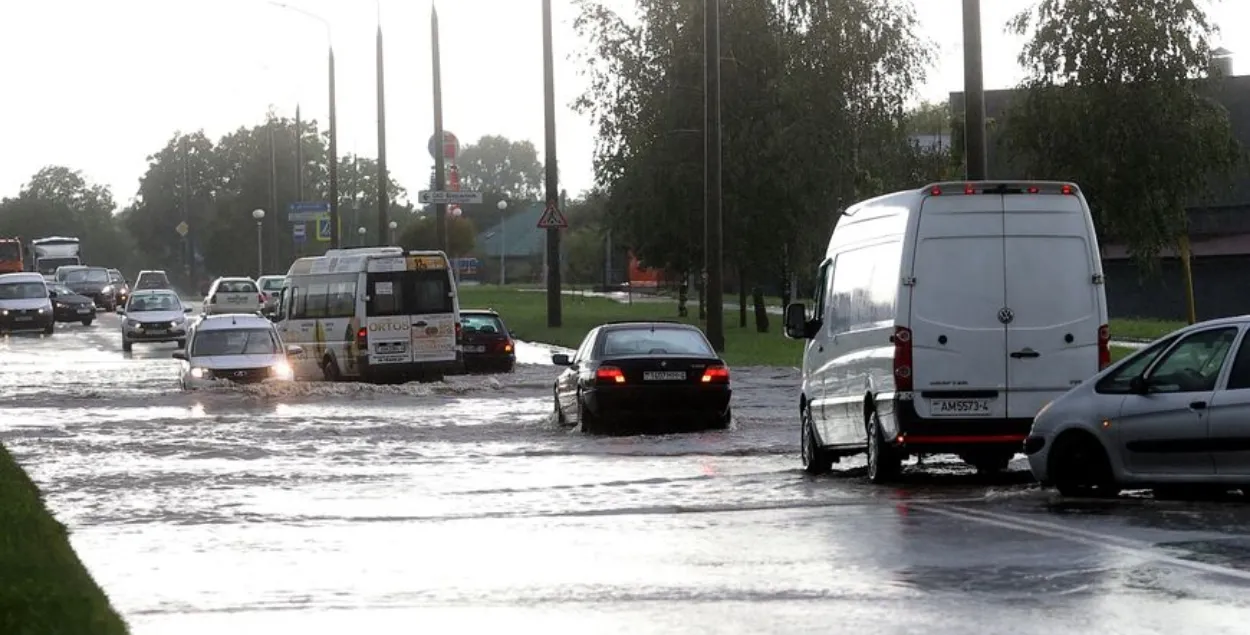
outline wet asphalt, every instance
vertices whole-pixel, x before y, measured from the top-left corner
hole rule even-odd
[[[121,353],[118,319],[108,314],[91,327],[61,326],[53,335],[0,338],[0,438],[35,478],[85,563],[138,635],[218,633],[458,633],[494,631],[604,633],[1250,633],[1250,506],[1243,499],[1162,501],[1136,491],[1111,501],[1070,501],[1033,486],[1021,457],[1009,473],[987,480],[954,460],[930,459],[891,488],[867,484],[861,459],[846,460],[829,477],[809,478],[799,469],[795,369],[734,368],[735,422],[729,431],[662,436],[591,438],[552,423],[550,351],[527,345],[513,375],[450,377],[445,383],[377,386],[315,382],[181,393],[171,345],[137,346],[131,355]]]

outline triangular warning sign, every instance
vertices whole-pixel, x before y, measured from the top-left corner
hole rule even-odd
[[[556,228],[567,228],[567,220],[554,202],[549,202],[538,222],[536,227],[545,229]]]

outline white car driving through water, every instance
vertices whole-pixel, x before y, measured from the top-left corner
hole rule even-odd
[[[179,348],[185,347],[188,327],[187,313],[191,313],[191,308],[184,306],[179,296],[174,292],[169,290],[160,289],[135,291],[125,306],[118,309],[121,318],[122,351],[131,352],[134,343],[152,343],[175,342]]]
[[[185,389],[217,385],[223,382],[242,384],[292,381],[293,373],[286,356],[302,354],[302,350],[297,346],[285,347],[271,321],[253,314],[221,314],[206,316],[193,325],[190,331],[186,350],[175,352],[173,357],[181,361],[180,384]]]

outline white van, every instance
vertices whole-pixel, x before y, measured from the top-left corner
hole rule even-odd
[[[819,273],[814,311],[809,315],[801,303],[786,307],[786,336],[806,339],[800,407],[804,467],[810,473],[826,472],[840,457],[867,451],[870,481],[883,482],[895,476],[908,455],[956,454],[982,471],[1002,470],[1021,448],[1033,418],[1044,405],[1110,363],[1108,323],[1100,255],[1089,208],[1077,187],[1067,182],[992,182],[939,183],[868,200],[846,210],[837,222]]]
[[[291,359],[297,378],[323,377],[328,380],[359,379],[374,381],[414,379],[435,380],[462,370],[458,296],[450,261],[442,251],[404,251],[398,247],[374,247],[368,248],[328,250],[325,256],[298,259],[289,270],[274,320],[285,343],[301,347],[302,353]]]

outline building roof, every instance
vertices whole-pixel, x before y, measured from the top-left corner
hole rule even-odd
[[[545,231],[536,226],[544,210],[542,203],[532,203],[522,210],[507,215],[503,221],[478,234],[476,243],[482,256],[488,258],[499,258],[502,251],[505,258],[526,258],[540,256],[545,248]]]

